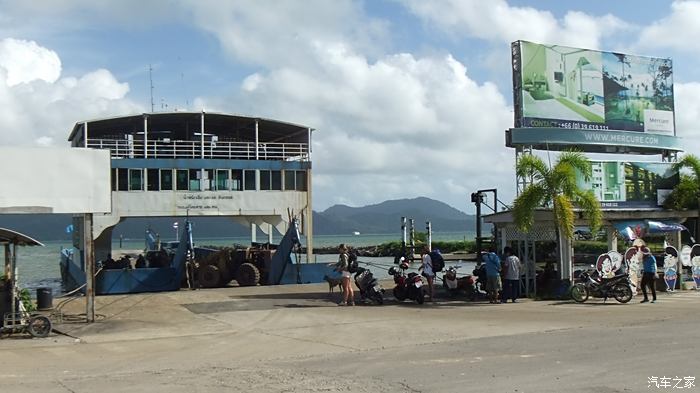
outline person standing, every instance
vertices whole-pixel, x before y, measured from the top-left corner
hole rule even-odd
[[[642,270],[643,272],[641,284],[644,298],[641,303],[649,302],[647,291],[647,286],[650,287],[652,295],[652,304],[656,301],[655,279],[657,278],[657,272],[656,259],[651,253],[648,247],[644,246],[642,249],[643,258],[642,265]]]
[[[342,306],[348,305],[348,300],[351,306],[354,306],[354,291],[351,284],[349,268],[349,256],[347,247],[344,243],[339,245],[338,252],[339,250],[339,259],[335,266],[335,270],[341,274],[341,285],[343,292],[343,296],[342,301],[337,305]]]
[[[498,293],[502,288],[500,273],[501,267],[501,263],[500,259],[496,254],[492,248],[489,251],[482,254],[483,260],[484,258],[487,280],[486,290],[487,288],[490,303],[494,304],[498,304]]]
[[[428,284],[428,291],[429,301],[433,303],[434,288],[433,290],[435,273],[434,272],[432,263],[432,259],[430,255],[430,249],[428,245],[424,245],[422,249],[422,264],[419,270],[426,279]]]
[[[519,296],[520,289],[521,263],[518,257],[514,255],[514,253],[511,247],[505,247],[504,250],[505,259],[503,269],[505,271],[504,282],[504,288],[501,303],[506,303],[508,298],[510,298],[514,304]]]

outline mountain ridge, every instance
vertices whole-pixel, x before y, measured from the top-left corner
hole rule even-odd
[[[400,231],[401,217],[413,218],[416,231],[425,233],[425,222],[430,220],[433,232],[472,232],[475,225],[475,217],[439,201],[424,197],[390,200],[361,207],[352,207],[345,205],[334,205],[320,212],[313,211],[314,235],[351,235],[355,232],[378,234],[396,233]],[[38,240],[70,240],[72,235],[65,229],[72,223],[72,214],[37,214],[35,215],[0,215],[0,226],[26,234]],[[166,237],[174,235],[173,222],[182,220],[182,218],[166,217],[139,217],[125,219],[113,229],[113,238],[118,239],[120,235],[130,239],[143,239],[145,229],[149,227]],[[198,237],[250,237],[250,229],[223,217],[190,217]],[[258,237],[264,236],[259,232]]]

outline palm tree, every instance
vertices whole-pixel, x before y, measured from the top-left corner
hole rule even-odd
[[[601,226],[602,216],[599,202],[591,190],[581,190],[576,183],[576,171],[581,172],[586,180],[590,179],[592,171],[590,163],[583,153],[575,151],[568,151],[562,153],[553,167],[549,167],[538,157],[531,155],[525,155],[518,162],[516,166],[516,172],[519,177],[533,180],[514,201],[513,212],[515,223],[520,231],[529,232],[534,224],[534,213],[536,208],[547,207],[552,209],[558,246],[561,240],[559,236],[560,231],[568,239],[572,239],[574,232],[574,206],[582,209],[584,216],[588,219],[591,232],[595,234]]]
[[[681,182],[673,191],[673,200],[688,200],[693,197],[687,194],[694,191],[698,203],[697,207],[699,216],[696,225],[696,239],[700,237],[700,162],[700,158],[692,154],[687,154],[679,161],[673,165],[673,170],[680,170],[684,168],[690,169],[696,187],[692,187],[686,182],[681,181]],[[682,206],[688,208],[693,206]]]

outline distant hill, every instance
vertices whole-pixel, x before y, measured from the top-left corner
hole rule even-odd
[[[425,232],[425,222],[430,220],[434,232],[474,231],[475,225],[474,215],[468,215],[442,202],[423,197],[411,199],[390,200],[378,204],[361,207],[351,207],[343,205],[335,205],[322,212],[314,212],[314,234],[319,235],[349,235],[356,231],[367,234],[399,233],[400,229],[400,217],[414,218],[417,232]],[[72,216],[68,214],[42,215],[0,215],[0,227],[16,230],[40,240],[69,240],[72,236],[65,230],[72,222]],[[145,227],[150,227],[165,238],[175,236],[172,224],[177,220],[168,216],[154,218],[130,218],[123,221],[114,228],[113,235],[116,239],[119,235],[129,239],[143,239]],[[240,237],[249,236],[251,230],[224,217],[192,217],[192,222],[198,237]]]
[[[414,218],[416,230],[420,232],[425,232],[425,222],[430,220],[433,232],[473,231],[475,227],[475,218],[442,202],[424,197],[419,197],[412,199],[389,200],[378,204],[355,208],[343,205],[335,205],[322,212],[314,214],[314,230],[316,234],[350,234],[356,231],[363,233],[381,234],[386,233],[396,233],[400,231],[400,217]]]

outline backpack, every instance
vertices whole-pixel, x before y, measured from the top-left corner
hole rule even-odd
[[[348,272],[352,273],[356,273],[358,268],[358,263],[357,256],[354,252],[350,252],[349,254],[348,252]]]
[[[438,272],[442,271],[445,265],[445,262],[443,257],[438,249],[432,250],[429,254],[431,258],[431,263],[433,272]]]

